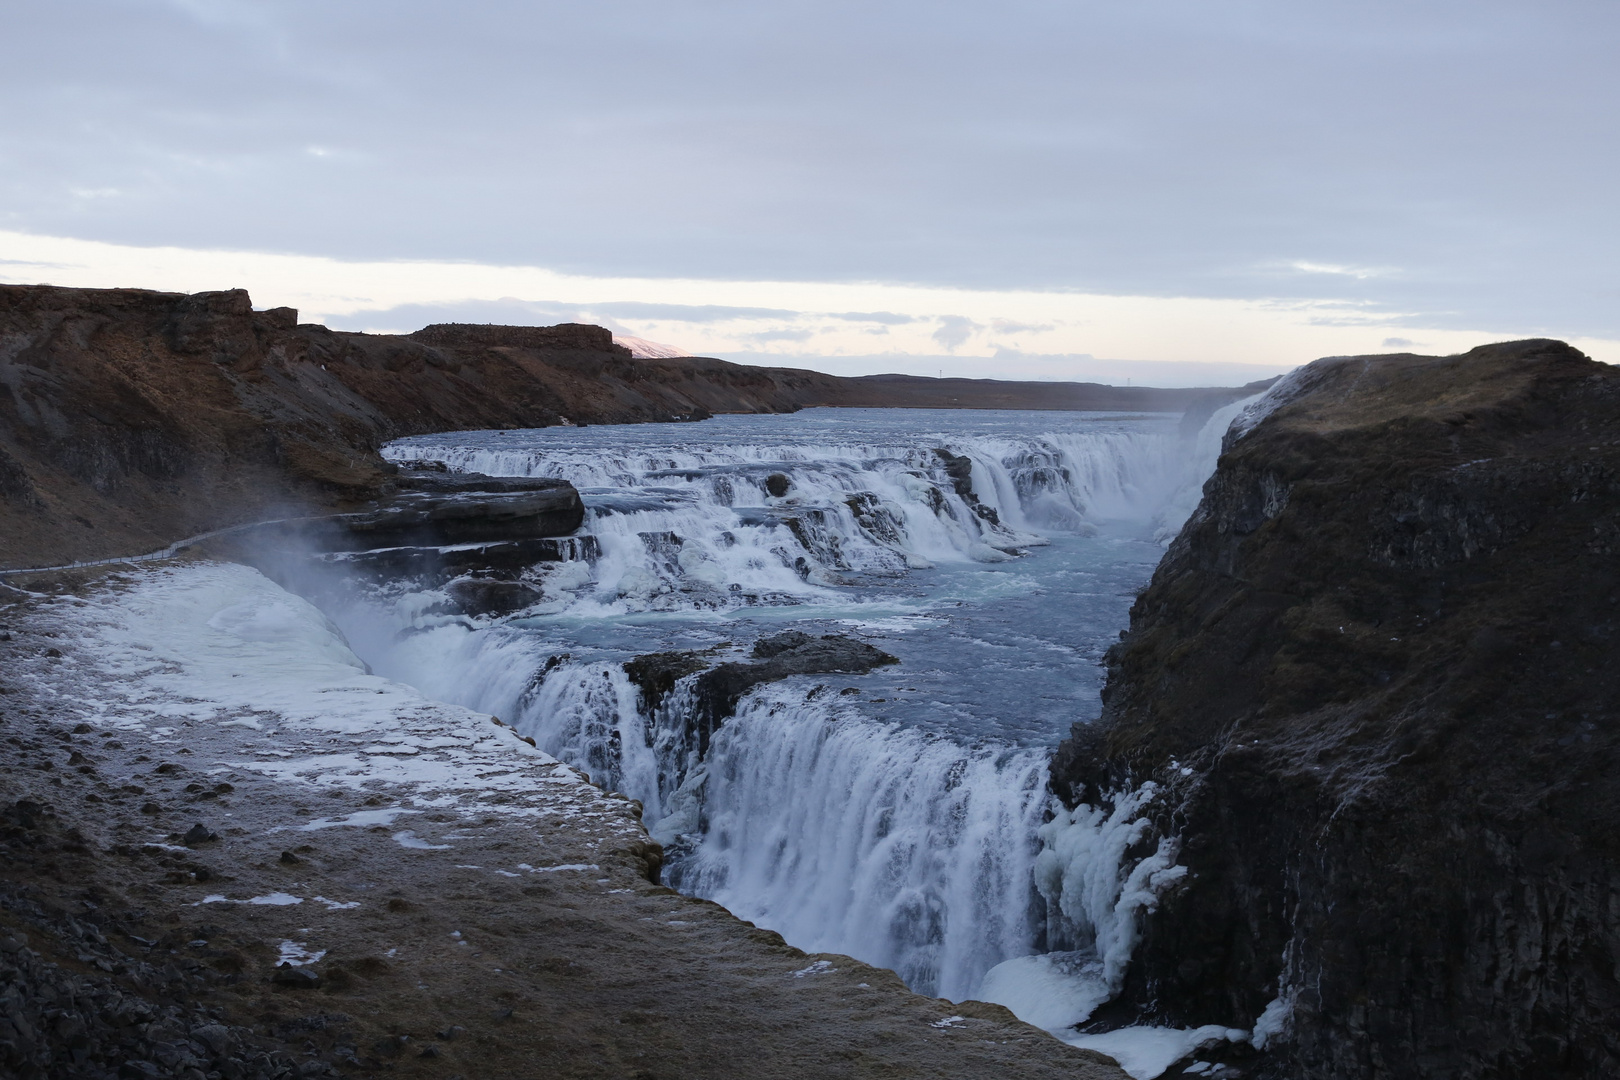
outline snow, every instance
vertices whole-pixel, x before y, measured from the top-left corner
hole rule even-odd
[[[56,676],[52,691],[88,720],[127,732],[145,728],[148,737],[190,738],[196,724],[219,735],[207,745],[228,748],[207,766],[250,771],[308,789],[376,794],[390,788],[390,805],[310,820],[298,829],[392,826],[399,817],[438,809],[589,821],[610,834],[642,832],[576,770],[541,752],[489,715],[427,698],[413,687],[369,673],[321,611],[249,567],[226,563],[190,562],[134,567],[88,597],[48,601],[75,641],[76,674]],[[406,830],[400,844],[425,850],[443,849]]]
[[[315,896],[312,900],[324,904],[330,910],[348,910],[357,908],[361,905],[359,901],[354,901],[342,902],[329,899],[322,896]]]
[[[279,963],[284,963],[296,967],[315,963],[327,955],[327,950],[310,951],[306,943],[285,940],[280,943],[279,950]]]
[[[390,826],[395,818],[405,814],[413,814],[421,811],[397,807],[390,808],[355,812],[340,818],[327,818],[317,819],[299,827],[303,831],[312,831],[332,827],[345,826],[368,827],[374,825]]]
[[[1002,962],[986,972],[975,998],[1003,1005],[1024,1021],[1052,1032],[1062,1032],[1087,1019],[1096,1008],[1111,997],[1111,990],[1102,976],[1102,963],[1083,953],[1050,953],[1015,958]]]
[[[1062,810],[1038,831],[1044,845],[1035,863],[1035,884],[1051,910],[1057,910],[1081,939],[1091,938],[1101,962],[1101,977],[1111,993],[1118,991],[1139,936],[1140,915],[1155,910],[1160,894],[1187,873],[1185,866],[1176,865],[1177,845],[1172,838],[1161,838],[1154,853],[1130,865],[1129,854],[1152,830],[1144,811],[1157,792],[1156,784],[1149,782],[1115,796],[1111,809],[1082,804],[1071,810]]]
[[[286,893],[277,892],[266,895],[253,897],[245,900],[233,900],[222,894],[212,894],[190,906],[196,906],[213,903],[243,903],[253,905],[278,906],[289,906],[303,903],[303,898],[290,895]]]
[[[1179,1029],[1148,1027],[1129,1027],[1095,1035],[1070,1035],[1063,1039],[1072,1045],[1094,1050],[1114,1058],[1134,1080],[1154,1080],[1172,1065],[1200,1048],[1222,1042],[1239,1042],[1247,1040],[1248,1032],[1216,1025],[1207,1025],[1193,1029]]]
[[[1251,1037],[1252,1044],[1258,1049],[1263,1049],[1271,1040],[1288,1032],[1292,1015],[1292,998],[1279,993],[1279,996],[1269,1003],[1255,1023]]]

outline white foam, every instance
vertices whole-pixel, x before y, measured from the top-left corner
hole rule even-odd
[[[707,429],[682,428],[677,442],[649,428],[611,446],[552,430],[500,439],[446,435],[405,439],[384,448],[390,460],[441,459],[457,470],[508,476],[564,477],[585,491],[590,530],[601,553],[592,569],[573,562],[536,574],[547,598],[537,611],[601,617],[640,611],[736,606],[744,594],[791,597],[806,603],[827,603],[843,571],[900,571],[946,563],[1007,561],[1017,549],[1046,543],[1044,532],[1091,532],[1101,521],[1150,521],[1172,534],[1196,503],[1197,491],[1219,452],[1219,432],[1189,448],[1175,431],[1122,430],[1099,425],[1097,430],[1062,430],[1039,434],[853,433],[849,442],[826,442],[827,431],[797,444],[739,433],[719,440]],[[957,493],[937,448],[969,458],[975,502]],[[767,477],[783,472],[792,480],[784,496],[769,494]],[[1223,424],[1236,410],[1219,413]]]

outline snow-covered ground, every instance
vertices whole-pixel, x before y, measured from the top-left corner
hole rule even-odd
[[[205,562],[145,567],[121,573],[114,586],[41,603],[39,615],[57,624],[67,655],[48,666],[14,673],[94,727],[146,736],[154,750],[210,757],[189,766],[210,776],[247,772],[305,789],[306,797],[344,794],[344,813],[313,813],[298,828],[313,831],[338,826],[399,826],[394,838],[405,848],[428,844],[406,826],[412,816],[434,811],[499,814],[572,825],[633,842],[647,838],[623,799],[591,786],[580,772],[543,753],[491,715],[430,699],[408,685],[370,674],[321,611],[247,566]],[[374,806],[350,810],[347,804],[369,795]]]

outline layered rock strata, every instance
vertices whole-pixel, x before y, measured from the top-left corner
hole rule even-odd
[[[1160,785],[1143,853],[1165,837],[1177,842],[1185,876],[1169,885],[1146,922],[1121,998],[1130,1014],[1177,1027],[1215,1022],[1248,1029],[1265,1010],[1291,1019],[1247,1069],[1261,1077],[1363,1078],[1608,1077],[1620,1071],[1620,675],[1612,661],[1620,638],[1620,373],[1556,341],[1521,341],[1443,358],[1403,355],[1325,359],[1298,371],[1273,391],[1271,414],[1236,426],[1200,505],[1133,608],[1129,630],[1110,653],[1102,719],[1077,727],[1054,761],[1053,786],[1070,805],[1103,803],[1148,780]]]

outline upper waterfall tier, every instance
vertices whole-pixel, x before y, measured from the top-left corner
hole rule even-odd
[[[1107,522],[1128,522],[1169,537],[1186,517],[1219,449],[1213,421],[1203,432],[1183,433],[1171,415],[957,412],[929,417],[940,425],[931,431],[908,410],[824,410],[813,416],[728,416],[704,424],[479,432],[406,439],[386,447],[385,456],[404,465],[437,460],[456,470],[508,476],[551,476],[569,480],[582,491],[600,555],[589,565],[550,565],[530,576],[543,596],[536,613],[603,614],[840,602],[835,589],[941,563],[1005,562],[1054,534],[1088,534]]]

